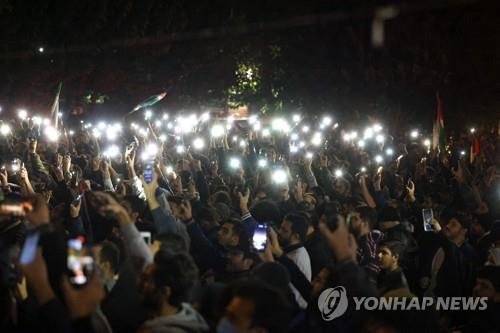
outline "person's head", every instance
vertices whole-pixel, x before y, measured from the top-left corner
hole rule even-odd
[[[399,267],[400,259],[404,251],[404,246],[401,242],[395,241],[386,241],[388,242],[383,242],[379,244],[377,251],[377,257],[379,266],[382,270],[386,270],[393,271]]]
[[[120,250],[118,246],[114,243],[110,241],[105,241],[97,246],[96,257],[96,263],[103,275],[104,283],[106,283],[109,281],[113,281],[115,277],[119,270],[120,260]]]
[[[274,224],[278,224],[281,220],[281,214],[277,204],[270,200],[263,200],[256,203],[251,209],[251,213],[254,218],[259,222],[264,222]]]
[[[378,220],[380,229],[383,231],[387,230],[399,224],[401,220],[400,215],[397,209],[391,206],[387,205],[379,212]]]
[[[375,209],[365,206],[361,206],[363,207],[358,207],[352,212],[350,214],[349,224],[352,231],[358,237],[366,234],[370,232],[374,227],[377,221],[377,217]]]
[[[249,241],[245,226],[242,222],[236,219],[230,219],[223,222],[217,234],[217,238],[219,245],[226,247],[231,246],[237,246],[239,245],[247,249]]]
[[[143,305],[154,317],[167,313],[176,313],[182,302],[186,301],[187,295],[196,282],[198,277],[198,270],[191,256],[184,252],[175,253],[168,251],[158,251],[154,258],[154,263],[148,266],[143,272],[139,282],[139,288],[142,298]]]
[[[197,213],[195,216],[196,219],[199,223],[202,228],[206,231],[208,231],[215,227],[219,226],[218,218],[218,214],[216,209],[211,207],[202,207]]]
[[[145,202],[137,196],[133,195],[129,195],[125,197],[124,198],[121,203],[126,209],[128,213],[130,218],[135,222],[136,221],[142,216],[143,216],[147,207]]]
[[[245,332],[271,332],[276,333],[287,332],[288,324],[292,314],[291,307],[284,296],[278,291],[261,281],[256,279],[239,280],[227,286],[222,296],[220,305],[223,316],[218,325],[218,331]]]
[[[181,252],[186,253],[188,252],[188,245],[183,237],[177,233],[171,232],[164,232],[156,235],[150,246],[152,253],[155,254],[159,251],[168,250],[177,253]]]
[[[286,215],[281,224],[279,230],[279,237],[280,241],[284,246],[300,244],[305,242],[307,233],[308,225],[307,219],[301,214],[292,213],[287,215]]]
[[[322,291],[331,284],[328,283],[331,282],[334,270],[334,266],[330,265],[328,265],[323,268],[320,271],[313,279],[311,282],[311,286],[312,288],[311,292],[313,297],[315,297],[319,296]]]
[[[460,245],[466,240],[468,232],[471,228],[470,225],[471,223],[469,218],[463,214],[455,212],[447,212],[442,215],[442,219],[447,222],[443,229],[444,233],[449,240],[458,245]]]
[[[228,250],[226,257],[226,271],[234,273],[248,271],[254,267],[254,266],[260,262],[260,258],[255,254],[245,249],[239,247],[235,247]]]

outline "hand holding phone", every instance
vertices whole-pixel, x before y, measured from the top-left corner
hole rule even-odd
[[[148,161],[145,166],[143,173],[143,176],[146,183],[151,183],[153,179],[153,161]]]
[[[68,240],[67,253],[67,268],[69,275],[69,279],[70,283],[76,286],[82,286],[86,284],[89,280],[93,272],[94,268],[94,262],[89,250],[84,244],[84,240],[82,236],[77,238]]]
[[[434,229],[432,225],[433,218],[433,210],[424,208],[422,211],[423,223],[424,231],[429,232],[429,231],[433,231]]]
[[[257,251],[261,252],[265,250],[267,243],[267,228],[268,228],[267,224],[258,224],[255,229],[253,234],[252,241],[253,248]]]

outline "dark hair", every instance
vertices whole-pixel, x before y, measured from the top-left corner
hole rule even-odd
[[[292,311],[290,304],[281,293],[267,284],[257,279],[245,279],[241,280],[237,280],[226,287],[221,298],[220,307],[220,312],[224,313],[226,308],[233,298],[238,297],[250,301],[254,304],[252,318],[251,326],[264,328],[269,332],[279,333],[283,332],[287,332],[289,320],[291,319]]]
[[[391,252],[393,256],[397,256],[398,258],[398,262],[400,262],[405,250],[404,244],[398,241],[390,240],[392,241],[382,241],[378,246],[379,249],[383,247],[387,247]]]
[[[180,306],[187,298],[188,293],[195,284],[198,277],[198,270],[191,256],[186,253],[182,252],[175,253],[171,251],[161,250],[155,254],[154,261],[156,268],[154,271],[153,276],[156,288],[160,288],[169,287],[171,292],[168,302],[174,306]]]
[[[377,222],[377,213],[375,209],[366,206],[362,206],[355,209],[355,212],[359,213],[361,219],[367,222],[371,230],[372,229],[373,229]]]
[[[469,231],[471,228],[471,220],[469,216],[455,208],[448,208],[444,209],[440,216],[442,221],[448,223],[451,219],[455,219],[459,222],[461,226]]]
[[[182,252],[187,253],[188,251],[188,244],[186,244],[186,240],[180,235],[176,233],[170,232],[164,232],[156,235],[155,240],[161,243],[160,247],[160,251],[163,250],[169,250],[176,253]]]
[[[214,194],[214,203],[218,203],[220,202],[225,204],[231,207],[232,205],[231,198],[227,191],[219,191],[215,193]]]
[[[139,198],[138,196],[134,195],[128,195],[124,197],[124,199],[130,206],[130,210],[131,208],[132,212],[139,213],[140,216],[143,216],[147,206],[146,205],[145,201]]]
[[[109,263],[113,272],[117,273],[119,269],[120,259],[120,250],[118,246],[112,242],[110,241],[103,241],[101,244],[101,248],[99,253],[100,261]]]
[[[239,240],[239,246],[244,249],[248,249],[249,247],[249,237],[250,237],[247,232],[247,230],[244,224],[244,223],[237,219],[232,218],[224,221],[223,220],[223,224],[230,224],[234,227],[232,227],[232,232],[233,234],[238,236]]]
[[[273,201],[269,200],[263,200],[256,203],[251,209],[251,213],[254,218],[259,222],[271,222],[277,225],[281,220],[281,214],[277,205]]]
[[[307,233],[308,226],[308,222],[306,218],[301,214],[295,213],[291,213],[287,215],[286,215],[283,221],[287,221],[291,223],[292,234],[297,233],[299,237],[299,239],[301,243],[305,242]]]

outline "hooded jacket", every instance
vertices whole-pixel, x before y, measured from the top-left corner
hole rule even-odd
[[[187,332],[192,333],[204,332],[209,330],[209,326],[198,312],[187,303],[182,303],[180,311],[173,315],[159,317],[146,321],[143,325],[144,328],[151,329],[152,332],[157,333],[183,333]]]

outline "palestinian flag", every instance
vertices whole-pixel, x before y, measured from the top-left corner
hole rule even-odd
[[[445,138],[444,124],[443,111],[443,106],[442,101],[438,93],[436,94],[437,102],[436,119],[434,123],[433,128],[432,149],[438,149],[439,152],[444,152],[445,148],[446,139]]]

